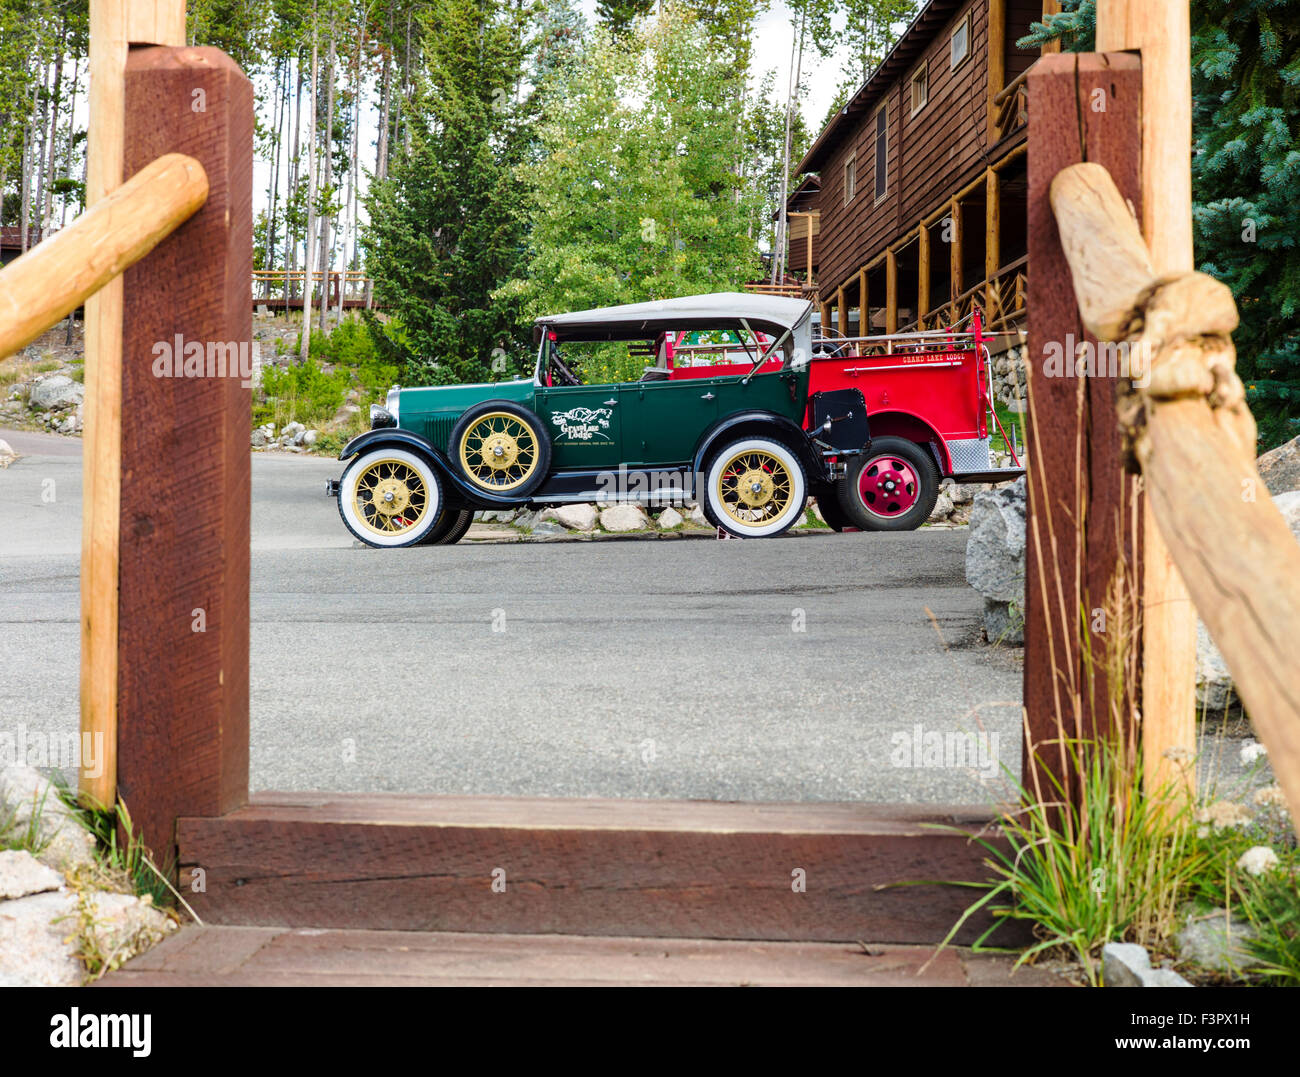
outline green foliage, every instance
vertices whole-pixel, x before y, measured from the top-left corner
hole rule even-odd
[[[569,73],[562,90],[563,107],[553,110],[536,129],[542,156],[516,169],[519,190],[529,189],[529,269],[497,290],[498,299],[516,304],[523,316],[736,288],[758,271],[757,245],[750,231],[756,215],[756,192],[736,172],[736,162],[745,154],[745,116],[733,105],[737,95],[736,73],[700,25],[683,12],[669,8],[655,24],[641,26],[621,40],[597,29]]]
[[[1017,966],[1049,951],[1070,951],[1083,966],[1090,983],[1100,983],[1100,949],[1109,941],[1131,940],[1151,946],[1172,935],[1179,907],[1208,859],[1194,841],[1189,808],[1162,795],[1143,795],[1140,760],[1127,758],[1112,741],[1068,741],[1063,750],[1071,769],[1082,775],[1078,806],[1057,781],[1040,793],[1019,786],[1021,808],[1004,814],[1001,823],[1006,845],[979,837],[993,880],[969,885],[987,892],[960,917],[944,943],[948,943],[971,915],[987,907],[996,922],[979,940],[977,947],[1005,920],[1033,923],[1037,942],[1019,955]]]
[[[1017,47],[1023,49],[1038,48],[1053,41],[1060,40],[1065,51],[1084,52],[1094,50],[1096,23],[1095,0],[1061,0],[1061,12],[1045,15],[1042,21],[1031,23],[1030,33],[1017,41]]]
[[[1294,0],[1204,0],[1193,6],[1194,153],[1192,159],[1198,268],[1231,286],[1242,321],[1234,337],[1238,350],[1238,371],[1247,386],[1248,401],[1259,423],[1263,449],[1300,434],[1300,202],[1294,195],[1300,187],[1300,2]]]
[[[417,81],[415,110],[409,115],[411,147],[398,149],[388,179],[373,182],[367,201],[371,222],[363,238],[378,297],[400,320],[408,336],[404,366],[413,379],[441,384],[486,380],[495,353],[505,355],[509,372],[524,372],[530,354],[513,302],[494,294],[500,283],[521,271],[525,194],[515,170],[526,142],[519,121],[523,110],[518,97],[529,12],[497,0],[435,0],[415,14],[423,28],[424,72]]]
[[[1300,181],[1300,4],[1297,0],[1201,0],[1191,8],[1193,115],[1192,185],[1195,252],[1198,268],[1231,287],[1242,319],[1234,338],[1238,352],[1238,371],[1247,387],[1247,398],[1259,426],[1261,450],[1300,435],[1300,203],[1292,195]],[[1020,46],[1031,47],[1059,38],[1070,51],[1089,51],[1095,46],[1096,0],[1065,0],[1062,12],[1034,25]]]
[[[364,320],[348,318],[329,333],[311,334],[308,360],[300,363],[293,359],[284,367],[269,363],[262,371],[261,392],[254,402],[253,426],[273,421],[277,427],[296,421],[308,426],[318,426],[333,417],[352,389],[360,389],[362,404],[383,399],[389,387],[400,380],[399,365],[389,360],[392,353],[381,350],[376,340],[388,340],[385,326],[373,320],[374,329]],[[329,450],[323,435],[317,451]],[[291,353],[295,357],[299,354],[300,340]]]
[[[1254,929],[1255,936],[1248,944],[1249,951],[1259,964],[1251,969],[1280,984],[1293,987],[1300,986],[1300,864],[1294,862],[1284,868],[1272,870],[1259,877],[1245,877],[1241,889],[1242,910]]]
[[[655,0],[597,0],[596,9],[597,18],[615,36],[622,36],[631,32],[637,20],[650,14],[655,9]]]

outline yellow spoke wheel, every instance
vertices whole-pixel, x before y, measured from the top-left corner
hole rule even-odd
[[[801,520],[807,497],[807,484],[804,470],[795,452],[786,444],[765,437],[753,436],[732,442],[715,454],[707,468],[705,491],[708,507],[712,520],[739,537],[776,537]]]
[[[358,475],[353,500],[356,517],[362,525],[380,535],[391,536],[418,527],[429,507],[428,489],[422,476],[406,461],[382,457],[366,463]]]
[[[791,474],[782,461],[773,454],[759,450],[746,450],[731,457],[723,466],[717,480],[717,497],[725,513],[736,523],[749,528],[775,519],[788,510],[791,502],[793,484]]]
[[[521,417],[507,411],[490,411],[475,418],[460,435],[456,448],[461,468],[467,478],[482,489],[497,492],[514,490],[529,482],[537,472],[542,458],[540,440],[536,429]]]

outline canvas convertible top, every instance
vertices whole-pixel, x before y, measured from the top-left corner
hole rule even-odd
[[[539,343],[544,330],[554,330],[558,341],[640,340],[651,339],[663,332],[702,329],[743,329],[746,321],[751,329],[777,337],[792,329],[793,346],[808,352],[811,337],[810,318],[813,304],[807,300],[734,292],[723,292],[608,307],[541,317],[536,320],[534,334]]]

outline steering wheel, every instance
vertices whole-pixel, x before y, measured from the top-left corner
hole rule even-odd
[[[552,347],[550,359],[552,367],[558,375],[562,385],[577,386],[582,384],[579,378],[573,374],[560,357],[558,349]]]

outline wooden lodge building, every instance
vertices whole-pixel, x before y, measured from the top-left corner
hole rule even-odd
[[[818,300],[822,323],[850,337],[940,327],[965,319],[976,304],[985,312],[985,324],[1015,340],[1025,321],[1027,72],[1040,53],[1015,46],[1045,10],[1059,9],[1049,0],[929,0],[880,66],[820,134],[796,171],[802,178],[788,200],[789,246],[785,291],[798,291]]]

